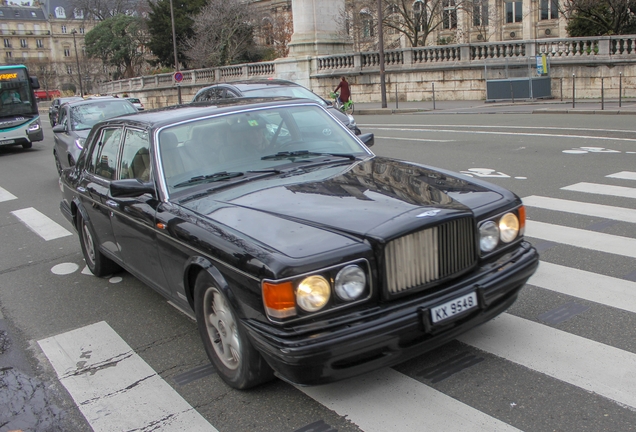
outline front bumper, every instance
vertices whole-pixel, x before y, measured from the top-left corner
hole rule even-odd
[[[468,277],[455,281],[454,285],[444,289],[444,294],[405,300],[397,300],[382,307],[370,308],[369,314],[361,314],[359,320],[351,320],[339,327],[328,329],[316,324],[316,331],[299,335],[297,329],[274,329],[261,323],[245,322],[252,342],[280,378],[295,384],[304,385],[323,384],[351,377],[384,367],[392,366],[427,352],[452,340],[461,334],[497,316],[513,304],[520,290],[537,268],[539,257],[535,249],[528,243],[523,242],[518,249],[478,272],[478,277]],[[477,293],[478,307],[434,326],[430,319],[430,309],[473,291]]]

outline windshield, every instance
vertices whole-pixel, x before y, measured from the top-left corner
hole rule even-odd
[[[133,105],[126,101],[114,100],[104,101],[106,100],[87,104],[81,104],[76,106],[72,106],[70,110],[71,125],[71,129],[76,131],[83,130],[88,130],[99,121],[123,115],[137,112]]]
[[[136,98],[128,98],[127,100],[131,102],[132,103],[140,103],[140,100]]]
[[[325,101],[314,93],[304,87],[291,85],[289,86],[268,86],[263,88],[243,90],[243,95],[246,97],[282,97],[303,98],[312,100],[318,102],[323,106],[327,106]]]
[[[201,184],[214,183],[212,187],[267,173],[275,174],[323,163],[350,163],[357,158],[363,158],[371,154],[344,126],[319,107],[312,105],[279,106],[222,115],[181,124],[162,129],[158,136],[160,158],[168,191],[176,193]]]
[[[0,116],[5,117],[32,114],[37,114],[37,107],[34,102],[33,97],[33,91],[31,90],[29,78],[25,69],[14,69],[10,70],[4,70],[0,71]]]

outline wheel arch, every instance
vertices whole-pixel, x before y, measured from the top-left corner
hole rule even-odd
[[[214,263],[208,258],[200,256],[196,256],[190,258],[186,264],[184,275],[184,286],[188,302],[194,311],[194,292],[196,281],[200,273],[205,272],[213,279],[217,286],[223,293],[229,301],[234,309],[241,317],[243,316],[241,304],[234,295],[230,286],[225,277]]]

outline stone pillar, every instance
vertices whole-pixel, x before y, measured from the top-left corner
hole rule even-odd
[[[342,12],[344,12],[345,0],[292,0],[293,26],[294,31],[288,45],[290,50],[289,57],[325,55],[344,53],[352,45],[344,33]]]
[[[312,89],[310,78],[312,73],[316,73],[315,66],[316,62],[311,61],[317,56],[340,54],[350,51],[353,44],[344,32],[342,14],[345,4],[345,0],[292,0],[293,26],[293,33],[289,45],[289,53],[287,57],[276,60],[276,77],[293,81]]]

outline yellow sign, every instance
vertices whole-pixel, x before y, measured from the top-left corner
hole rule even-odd
[[[18,78],[17,77],[17,73],[6,73],[4,74],[0,74],[0,80],[4,81],[5,80],[9,80]]]

